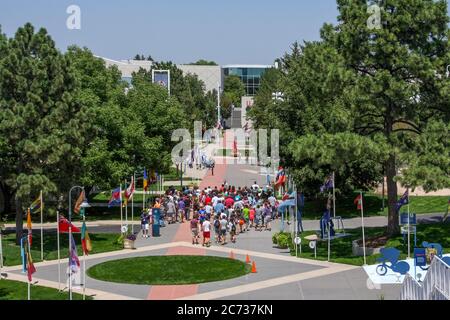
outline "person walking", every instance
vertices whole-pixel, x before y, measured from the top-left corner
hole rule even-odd
[[[226,244],[226,236],[228,224],[228,222],[226,218],[226,215],[222,214],[222,216],[220,222],[220,232],[221,244],[224,245]]]
[[[180,223],[184,223],[185,211],[185,202],[183,198],[179,198],[181,199],[178,202],[178,214],[180,218]]]
[[[147,211],[144,209],[141,215],[141,221],[142,237],[144,238],[148,238],[149,236],[149,229],[150,217]]]
[[[210,237],[211,239],[210,233],[211,225],[210,221],[206,220],[205,220],[202,225],[203,237],[203,241],[202,246],[205,246],[210,247]]]
[[[198,246],[199,242],[199,225],[198,214],[194,214],[194,216],[192,220],[190,222],[191,231],[192,235],[192,243],[193,245],[197,244]]]

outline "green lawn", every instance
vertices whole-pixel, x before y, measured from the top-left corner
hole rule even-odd
[[[444,214],[447,208],[449,196],[410,196],[410,211],[417,214],[434,213],[440,213]],[[360,217],[360,211],[356,209],[356,205],[354,203],[357,194],[343,197],[337,196],[336,205],[336,215],[345,218],[349,218]],[[364,197],[364,213],[366,217],[371,216],[387,216],[388,211],[386,207],[384,211],[382,211],[382,197],[374,194],[366,194]],[[326,202],[324,198],[318,199],[306,200],[304,212],[304,219],[308,220],[315,219],[320,219],[323,213]],[[406,211],[407,207],[405,206],[401,210]],[[385,206],[387,206],[387,199],[385,202]]]
[[[336,239],[331,241],[331,261],[333,262],[361,266],[364,264],[363,257],[357,257],[352,255],[352,241],[362,239],[362,228],[357,229],[346,230],[350,237]],[[422,241],[435,242],[440,243],[444,249],[444,253],[450,253],[450,223],[440,223],[436,224],[422,224],[417,226],[417,244],[420,248]],[[402,252],[401,259],[407,258],[407,242],[403,243],[403,236],[400,235],[388,240],[386,247],[393,247],[398,249]],[[302,258],[314,259],[314,251],[309,248],[309,241],[303,238],[316,233],[314,232],[306,232],[301,235],[302,239],[302,254],[298,256]],[[317,247],[317,260],[327,260],[328,250],[327,251],[328,241],[319,241]],[[387,228],[365,228],[366,239],[385,235],[386,229]],[[380,255],[367,256],[367,262],[369,265],[378,263],[376,260]],[[414,238],[411,234],[411,254],[414,247]],[[291,245],[291,254],[295,256],[295,248]]]
[[[176,285],[197,284],[225,280],[240,277],[250,272],[250,266],[241,261],[224,258],[207,256],[151,256],[110,261],[94,266],[88,270],[88,275],[93,278],[104,281],[119,283],[137,284],[146,285]]]
[[[118,234],[89,234],[90,238],[91,238],[93,250],[91,254],[122,250],[123,246],[116,243],[116,241],[120,235]],[[10,234],[3,237],[3,248],[4,262],[5,266],[12,266],[19,265],[22,263],[20,251],[20,246],[15,245],[15,234]],[[57,260],[57,241],[56,232],[44,234],[44,260]],[[41,261],[41,250],[40,233],[38,230],[34,230],[32,245],[31,250],[33,260],[35,263]],[[61,234],[60,243],[60,249],[61,258],[68,258],[68,234]],[[78,248],[78,253],[80,257],[82,256],[81,241],[81,234],[73,234]]]
[[[28,300],[28,284],[21,282],[1,279],[0,282],[0,300]],[[37,285],[33,285],[31,288],[31,300],[68,300],[68,292],[60,292],[56,289],[44,287]],[[73,300],[82,300],[82,295],[73,293]],[[92,300],[92,297],[86,296],[86,300]]]

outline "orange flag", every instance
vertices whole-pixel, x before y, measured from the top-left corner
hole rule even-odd
[[[27,229],[30,230],[32,229],[31,212],[30,207],[29,209],[28,207],[27,214]]]
[[[81,205],[83,202],[85,198],[85,194],[84,190],[83,190],[80,195],[76,202],[74,209],[74,211],[77,215],[78,214],[80,213]]]

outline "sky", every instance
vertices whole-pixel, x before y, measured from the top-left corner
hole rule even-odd
[[[116,60],[133,58],[137,54],[151,55],[155,60],[179,63],[191,63],[200,59],[213,60],[220,64],[272,64],[276,58],[282,56],[293,42],[318,40],[320,36],[320,29],[325,22],[335,23],[337,15],[336,0],[167,0],[68,0],[1,0],[0,9],[0,23],[3,32],[12,37],[18,27],[30,21],[36,28],[45,27],[62,51],[72,44],[88,47],[94,54]],[[81,30],[70,30],[65,26],[69,15],[66,11],[70,5],[79,5],[81,12]]]

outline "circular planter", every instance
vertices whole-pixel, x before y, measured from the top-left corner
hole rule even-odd
[[[352,242],[352,252],[354,256],[364,256],[364,249],[362,245],[361,247],[358,243],[359,240],[356,240]],[[366,256],[368,256],[378,254],[380,253],[380,250],[384,247],[374,248],[366,247]]]
[[[124,242],[124,249],[135,249],[135,241],[127,239],[125,239]]]

